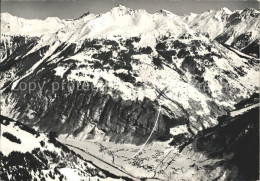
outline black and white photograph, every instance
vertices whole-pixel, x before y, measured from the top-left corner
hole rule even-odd
[[[163,181],[250,181],[259,180],[259,139],[260,33],[260,0],[252,0],[92,0],[1,0],[0,82],[0,181]]]

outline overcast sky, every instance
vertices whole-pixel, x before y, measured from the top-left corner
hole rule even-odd
[[[12,1],[2,0],[1,5],[1,12],[8,12],[13,15],[25,18],[33,18],[44,19],[51,16],[58,17],[62,19],[71,19],[79,17],[86,12],[95,13],[103,13],[109,11],[113,7],[119,4],[125,5],[127,7],[134,9],[146,9],[148,12],[153,13],[158,11],[161,9],[165,9],[179,15],[189,13],[191,12],[198,13],[205,11],[209,9],[218,9],[222,7],[226,7],[231,10],[244,9],[248,7],[252,7],[259,10],[259,1],[255,0],[248,1],[228,0],[211,1],[207,0],[208,1],[203,0],[199,1],[189,0],[131,0],[71,0],[47,0],[43,1],[39,0],[34,0],[32,1],[28,0]]]

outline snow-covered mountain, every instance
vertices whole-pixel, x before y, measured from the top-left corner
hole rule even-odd
[[[69,140],[71,148],[86,156],[86,149],[95,156],[94,160],[100,163],[100,159],[112,160],[110,165],[106,163],[107,168],[117,169],[122,167],[121,172],[129,174],[138,168],[139,172],[135,173],[138,178],[144,177],[143,173],[165,179],[164,173],[173,172],[171,168],[167,169],[153,168],[152,164],[159,164],[156,155],[150,159],[142,158],[145,154],[141,151],[151,142],[157,146],[171,150],[172,156],[180,155],[177,163],[187,161],[174,171],[178,174],[172,177],[177,180],[184,176],[189,179],[197,168],[186,165],[195,162],[188,160],[197,148],[189,147],[186,156],[176,152],[177,148],[181,148],[202,133],[215,129],[218,137],[218,126],[222,123],[219,117],[236,108],[237,104],[259,91],[259,62],[257,50],[259,39],[258,35],[259,12],[252,9],[231,12],[226,8],[215,10],[210,10],[201,14],[193,14],[178,16],[166,10],[161,10],[153,14],[149,13],[144,10],[134,10],[120,5],[101,15],[86,13],[82,16],[73,20],[61,20],[54,18],[43,20],[27,20],[6,14],[2,14],[1,26],[3,30],[1,36],[0,88],[1,106],[1,114],[20,121],[29,126],[47,133],[54,131],[61,137]],[[211,169],[202,169],[196,178],[215,179],[224,174],[224,167]],[[105,145],[115,144],[117,148],[111,151],[107,149],[108,156],[102,153],[102,158],[95,155],[103,150]],[[133,157],[125,156],[121,151],[132,154],[140,144],[144,144]],[[160,149],[157,154],[167,157],[168,153]],[[217,164],[217,160],[209,156],[209,162]],[[39,147],[39,138],[32,138]],[[16,126],[10,123],[10,129]],[[25,143],[18,135],[14,135]],[[147,162],[151,165],[141,165]],[[95,147],[88,149],[88,145]],[[123,168],[122,163],[128,165]],[[213,172],[210,176],[207,171]],[[27,145],[26,149],[32,148]]]
[[[29,42],[33,42],[43,35],[45,34],[54,33],[60,29],[64,27],[72,21],[68,20],[60,20],[59,18],[55,17],[51,17],[44,19],[46,20],[30,19],[26,19],[17,17],[12,15],[8,13],[1,13],[1,45],[0,43],[1,49],[1,59],[4,59],[12,53],[15,49],[24,44]]]
[[[189,26],[189,27],[197,32],[202,33],[204,33],[213,39],[219,35],[223,32],[224,32],[225,25],[227,24],[227,19],[232,13],[229,9],[225,8],[220,8],[222,9],[214,10],[210,10],[200,14],[197,14],[191,13],[182,17],[185,23],[186,22]]]
[[[231,46],[241,50],[256,40],[260,40],[260,19],[259,17],[260,13],[257,9],[249,8],[242,10],[237,10],[233,12],[226,8],[222,8],[217,10],[210,10],[200,14],[195,14],[191,13],[187,15],[182,16],[182,18],[189,26],[189,27],[197,32],[203,33],[209,36],[210,38],[215,39],[221,43],[224,43]]]
[[[91,14],[87,13],[76,20],[62,20],[53,17],[42,20],[28,20],[16,17],[6,13],[1,13],[1,47],[2,53],[1,57],[6,58],[6,52],[11,53],[13,49],[17,48],[17,44],[22,44],[31,40],[43,36],[41,41],[55,43],[56,41],[65,42],[77,42],[77,44],[83,43],[84,40],[88,38],[106,38],[113,39],[118,36],[122,36],[126,38],[138,36],[142,35],[144,46],[147,46],[147,41],[149,38],[149,43],[155,43],[155,37],[162,36],[171,33],[177,36],[182,33],[188,32],[190,31],[186,24],[183,22],[176,16],[165,14],[165,10],[155,14],[150,14],[143,10],[133,10],[120,5],[103,14]]]
[[[69,41],[73,42],[78,41],[82,41],[86,38],[111,38],[119,36],[130,37],[142,35],[147,40],[154,43],[154,36],[163,36],[169,34],[177,36],[184,33],[192,34],[197,32],[223,43],[230,45],[240,50],[259,39],[259,23],[259,11],[252,8],[248,8],[244,10],[231,11],[227,8],[223,8],[216,10],[211,10],[198,14],[191,13],[186,15],[180,16],[176,15],[169,11],[165,10],[161,10],[154,14],[150,14],[144,10],[133,10],[124,6],[120,5],[103,14],[94,14],[86,13],[78,19],[62,20],[56,17],[51,17],[44,20],[30,19],[29,20],[10,15],[9,13],[1,13],[1,42],[3,47],[7,46],[12,47],[12,39],[15,37],[36,38],[45,35],[47,40],[52,34],[57,32],[53,38],[55,42],[57,38],[60,41]],[[258,54],[255,51],[252,55]],[[73,36],[71,38],[71,32],[73,32]]]
[[[244,48],[248,45],[256,40],[260,40],[260,12],[252,8],[249,8],[242,11],[236,11],[232,14],[229,16],[227,25],[226,26],[225,31],[222,33],[216,38],[219,42],[227,44],[238,49],[240,49]]]
[[[62,28],[70,21],[67,20],[60,20],[59,18],[55,17],[51,17],[44,19],[46,20],[30,19],[26,19],[17,17],[12,15],[8,13],[1,13],[1,32],[2,34],[12,36],[10,35],[23,36],[38,36],[38,37],[44,34],[53,33]]]
[[[11,53],[5,53],[9,48],[4,49],[5,55],[1,64],[2,105],[4,114],[24,121],[31,125],[36,125],[46,132],[56,128],[59,133],[70,134],[86,137],[91,130],[88,126],[95,125],[108,139],[125,142],[142,143],[149,135],[153,127],[159,121],[153,138],[166,139],[171,138],[170,129],[182,125],[186,126],[185,136],[191,135],[202,129],[213,126],[217,124],[217,117],[233,107],[235,103],[249,96],[259,90],[258,79],[258,67],[259,59],[253,58],[233,49],[225,47],[210,38],[193,30],[177,16],[165,10],[151,15],[144,10],[132,10],[120,5],[103,14],[90,14],[69,22],[65,26],[53,33],[49,32],[31,41],[24,41],[13,46]],[[66,83],[72,82],[79,84],[86,83],[90,85],[91,89],[80,91],[72,90],[68,87],[63,90],[52,91],[52,82]],[[224,8],[220,10],[205,12],[201,19],[215,15],[217,20],[221,21],[221,16],[229,16],[231,12]],[[16,90],[25,82],[28,86],[31,81],[40,85],[46,84],[43,89],[36,89],[29,93],[28,90]],[[95,100],[99,100],[97,104],[89,103]],[[157,114],[161,115],[156,120]]]

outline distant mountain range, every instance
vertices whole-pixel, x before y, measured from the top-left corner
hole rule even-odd
[[[149,34],[152,33],[164,34],[170,32],[177,35],[184,32],[197,32],[216,40],[221,43],[224,43],[240,50],[244,49],[255,44],[259,45],[258,41],[260,36],[259,27],[260,29],[259,11],[253,8],[249,8],[242,10],[231,11],[227,8],[223,8],[216,10],[211,10],[198,14],[191,13],[186,15],[178,16],[167,10],[160,10],[158,13],[150,14],[144,10],[133,10],[120,5],[108,12],[103,14],[94,14],[86,13],[79,18],[74,20],[72,19],[63,20],[56,17],[49,17],[44,20],[30,19],[25,19],[10,15],[9,13],[1,13],[1,26],[2,34],[12,36],[34,36],[38,37],[49,33],[53,33],[59,30],[64,32],[74,31],[77,36],[73,38],[65,37],[67,40],[76,41],[82,38],[90,38],[105,37],[121,35],[125,37],[130,36],[138,36],[145,32]],[[249,52],[251,54],[259,57],[259,51]]]

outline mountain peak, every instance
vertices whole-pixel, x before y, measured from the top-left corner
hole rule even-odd
[[[247,8],[245,9],[240,11],[239,14],[240,16],[245,18],[254,17],[259,17],[260,15],[260,14],[259,10],[257,10],[253,8]]]
[[[117,5],[116,7],[112,8],[110,12],[115,13],[120,15],[127,14],[129,14],[127,13],[134,11],[132,9],[128,8],[125,6],[121,4]]]
[[[167,10],[163,9],[162,9],[158,12],[165,16],[174,17],[178,17],[178,16],[171,12]]]
[[[192,13],[187,14],[192,16],[199,15],[195,13],[194,13],[190,12]]]
[[[85,12],[85,13],[78,18],[78,19],[88,16],[90,13],[89,12]]]
[[[171,14],[173,13],[169,11],[164,9],[162,9],[158,12],[163,13]]]
[[[113,10],[117,10],[121,11],[130,10],[130,8],[128,8],[125,6],[121,4],[119,4],[113,8],[111,9]]]
[[[61,20],[57,17],[49,17],[44,20],[44,21],[55,22],[61,22]]]
[[[4,13],[1,13],[1,19],[5,18],[5,19],[9,18],[7,19],[14,17],[16,17],[7,12]]]
[[[243,10],[245,11],[258,11],[255,9],[250,7],[245,9]]]
[[[226,14],[231,14],[233,12],[231,10],[226,7],[222,7],[224,8],[220,8],[219,11],[221,11],[225,13]]]
[[[127,9],[127,7],[122,4],[118,4],[116,7],[123,9],[123,8]]]
[[[242,13],[243,14],[250,13],[259,14],[259,11],[253,8],[247,8],[243,10]]]

